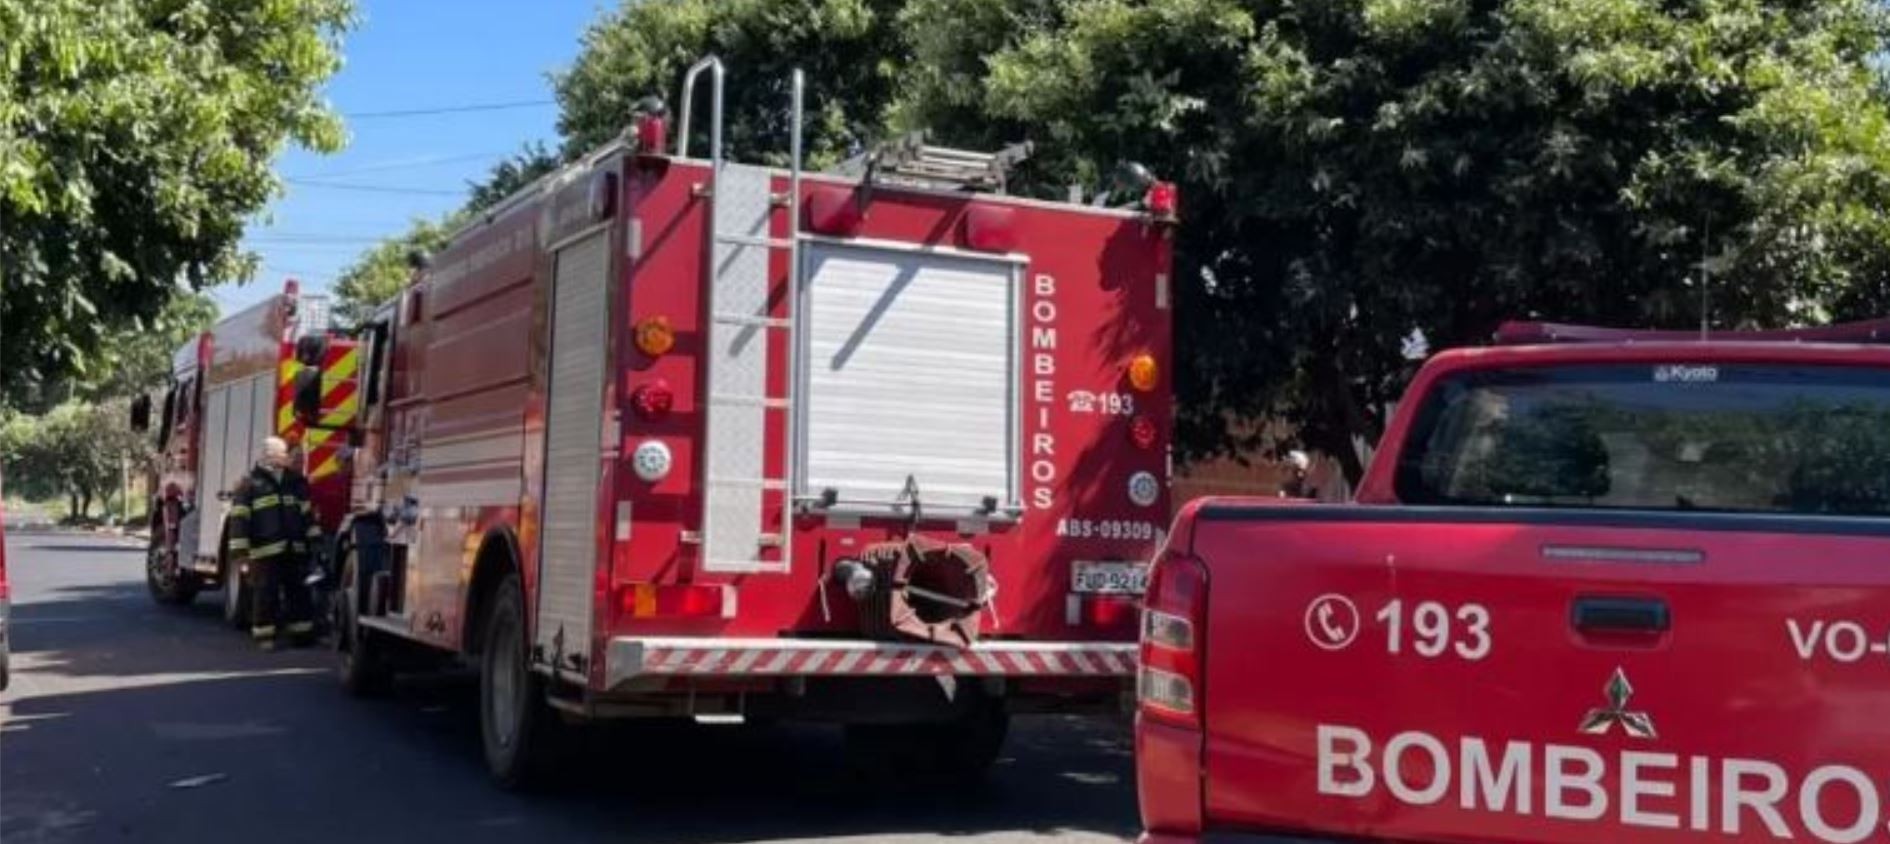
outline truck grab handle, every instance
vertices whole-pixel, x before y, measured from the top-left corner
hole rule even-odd
[[[685,74],[682,91],[681,122],[678,144],[678,157],[688,158],[691,133],[691,121],[694,88],[698,76],[705,70],[711,70],[710,160],[714,169],[719,170],[722,159],[722,133],[724,78],[724,66],[718,57],[712,55],[703,58],[690,67]]]

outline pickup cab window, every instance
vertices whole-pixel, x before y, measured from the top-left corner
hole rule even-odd
[[[1548,366],[1465,371],[1439,380],[1421,409],[1398,464],[1395,482],[1399,500],[1412,504],[1617,508],[1858,515],[1890,515],[1890,374],[1880,369],[1822,365],[1722,365],[1689,363]]]

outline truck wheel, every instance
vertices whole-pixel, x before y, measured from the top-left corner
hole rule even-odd
[[[221,556],[222,561],[220,575],[224,594],[223,607],[223,616],[226,623],[237,630],[247,630],[250,622],[250,614],[249,605],[250,595],[240,571],[240,562],[225,551]]]
[[[359,622],[360,597],[356,575],[357,565],[355,550],[349,549],[345,555],[340,587],[332,597],[332,613],[335,643],[338,654],[338,676],[345,691],[355,697],[370,697],[384,693],[391,687],[394,674],[387,650],[388,643],[385,636],[379,631],[364,627]]]
[[[967,786],[981,782],[999,756],[1008,731],[1009,717],[1000,700],[981,700],[951,721],[940,723],[890,724],[851,724],[846,727],[846,749],[856,770],[871,783]]]
[[[173,553],[167,550],[168,542],[154,531],[147,549],[147,586],[154,600],[159,604],[181,606],[191,604],[201,588],[201,583],[194,574],[182,571],[175,563]]]
[[[507,574],[487,605],[480,659],[480,718],[484,751],[489,771],[499,786],[511,790],[525,790],[546,784],[557,757],[564,725],[545,700],[544,680],[529,668],[523,591],[517,574]]]

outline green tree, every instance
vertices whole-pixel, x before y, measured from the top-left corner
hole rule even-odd
[[[403,289],[412,277],[415,258],[429,255],[443,246],[459,218],[455,214],[442,221],[414,219],[406,232],[386,239],[366,251],[341,273],[331,290],[336,302],[336,315],[345,324],[358,325]]]
[[[482,180],[470,184],[471,194],[461,214],[475,215],[496,205],[510,195],[558,168],[563,162],[561,158],[546,148],[542,142],[533,142],[525,145],[519,152],[495,165]]]
[[[1886,15],[1873,0],[1641,2],[1637,0],[1341,0],[1312,4],[1273,0],[1087,0],[1066,3],[914,0],[905,15],[920,70],[906,113],[1007,120],[1069,156],[1038,187],[1097,180],[1116,161],[1133,158],[1182,183],[1184,224],[1177,249],[1178,372],[1184,449],[1197,453],[1228,446],[1228,419],[1288,418],[1301,438],[1361,473],[1353,442],[1375,440],[1412,367],[1401,347],[1417,331],[1435,348],[1482,342],[1502,319],[1532,317],[1646,326],[1698,325],[1697,264],[1710,257],[1714,324],[1781,323],[1882,310],[1890,250],[1890,113],[1872,60],[1886,49]]]
[[[133,318],[128,324],[110,330],[95,354],[95,362],[85,374],[72,373],[49,382],[22,385],[14,391],[14,403],[25,410],[46,409],[64,400],[79,399],[94,401],[132,397],[165,385],[175,351],[214,323],[219,313],[216,304],[207,294],[186,292],[171,299],[156,315],[148,318]]]
[[[93,503],[109,498],[120,486],[125,468],[140,469],[150,458],[150,446],[143,436],[127,429],[128,402],[122,399],[104,403],[67,402],[38,417],[15,415],[0,425],[0,445],[7,447],[1,458],[11,491],[34,499],[64,494],[68,501],[68,515],[80,519],[90,518]]]
[[[444,247],[450,234],[466,221],[557,168],[563,161],[541,143],[533,142],[492,167],[483,179],[469,183],[470,194],[465,207],[436,221],[422,218],[413,220],[406,231],[386,238],[364,252],[340,274],[332,289],[337,305],[337,315],[345,324],[359,324],[410,282],[415,260],[423,258]]]
[[[678,117],[681,76],[688,66],[706,54],[717,54],[727,63],[725,144],[729,155],[741,160],[784,163],[788,149],[790,72],[798,66],[807,72],[806,154],[815,168],[843,157],[850,148],[879,139],[896,92],[904,47],[897,21],[904,0],[659,0],[629,3],[605,15],[584,34],[581,53],[572,67],[555,78],[567,156],[583,153],[620,134],[643,98],[658,95]],[[707,149],[709,87],[706,75],[697,91],[694,150]]]
[[[178,292],[251,275],[255,260],[237,247],[246,220],[279,190],[270,164],[289,142],[321,151],[340,147],[343,127],[316,90],[339,66],[338,39],[352,21],[351,0],[0,0],[0,291],[2,402],[72,373],[92,374],[111,364],[100,352],[113,333],[159,314]]]
[[[785,79],[796,64],[809,71],[809,141],[815,165],[892,131],[928,127],[945,143],[984,148],[1025,137],[1039,144],[1016,189],[1061,198],[1072,184],[1099,190],[1125,160],[1181,182],[1183,220],[1176,251],[1180,447],[1189,456],[1267,444],[1276,430],[1335,456],[1354,479],[1362,469],[1354,443],[1375,441],[1414,364],[1405,351],[1414,336],[1434,348],[1483,342],[1502,319],[1526,317],[1644,326],[1698,325],[1701,263],[1711,268],[1710,319],[1718,326],[1804,322],[1890,309],[1890,110],[1873,59],[1890,47],[1884,10],[1873,0],[1674,0],[1137,0],[644,0],[607,15],[587,33],[577,64],[556,79],[569,153],[613,137],[644,95],[674,96],[683,68],[711,51],[730,63],[726,132],[731,156],[772,161],[786,148]]]

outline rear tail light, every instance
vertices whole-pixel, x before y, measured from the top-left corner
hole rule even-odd
[[[1159,432],[1153,421],[1145,416],[1138,415],[1131,420],[1129,430],[1131,442],[1138,448],[1145,450],[1153,448],[1157,441]]]
[[[1204,661],[1204,645],[1201,634],[1206,615],[1208,584],[1206,569],[1197,558],[1166,550],[1155,561],[1144,609],[1140,651],[1141,663],[1138,691],[1141,713],[1146,717],[1194,728],[1201,726],[1201,678]]]
[[[634,339],[636,347],[645,355],[652,358],[661,357],[672,349],[675,341],[674,330],[667,318],[659,315],[646,318],[638,322],[634,328]]]
[[[1137,356],[1131,360],[1127,373],[1129,384],[1138,392],[1150,392],[1157,386],[1159,379],[1159,366],[1155,359],[1152,355],[1144,353]]]
[[[735,595],[733,588],[726,584],[669,584],[635,583],[620,587],[618,591],[619,610],[622,615],[633,618],[730,618],[734,617]]]
[[[660,378],[642,385],[633,391],[631,398],[632,405],[638,416],[646,421],[658,421],[667,417],[673,408],[674,396],[666,380]]]

